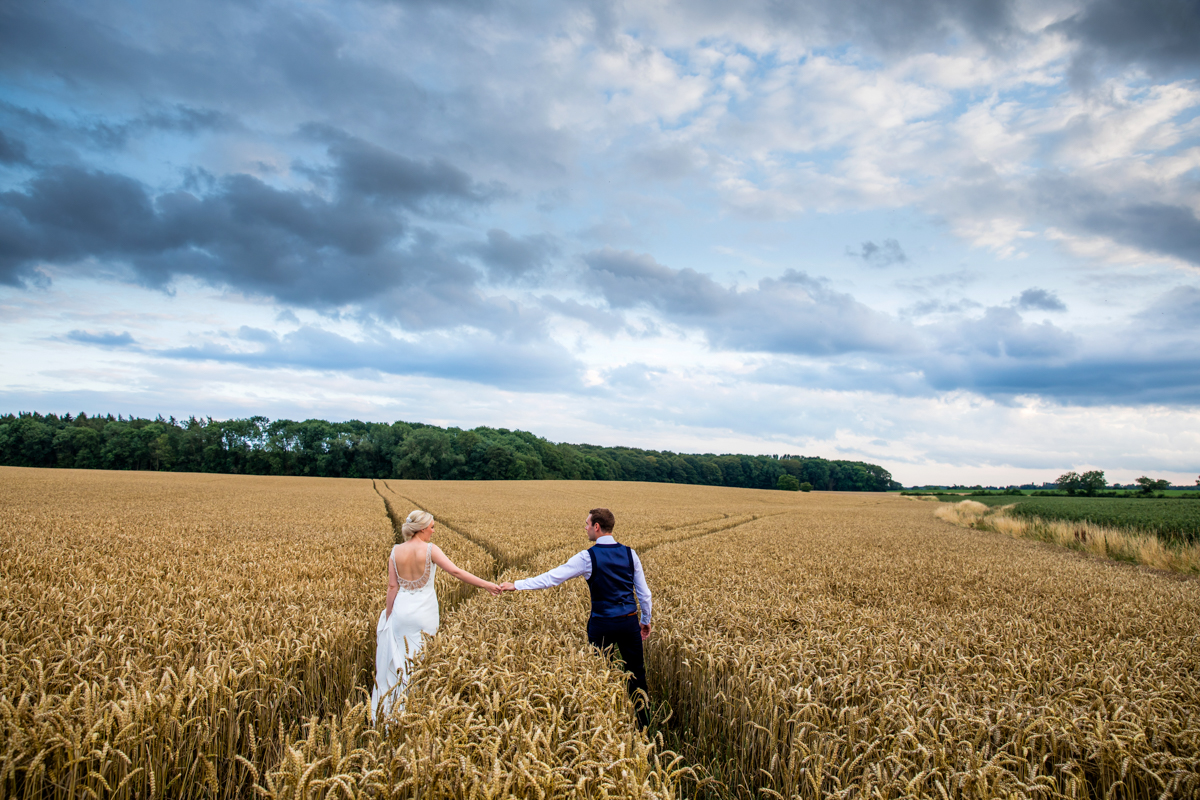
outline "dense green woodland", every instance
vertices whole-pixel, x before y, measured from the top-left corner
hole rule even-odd
[[[270,420],[264,417],[222,421],[206,419],[175,420],[25,413],[0,415],[0,464],[11,466],[370,478],[498,480],[540,479],[626,480],[777,489],[781,475],[789,475],[818,489],[842,491],[883,491],[899,487],[884,468],[873,464],[799,456],[691,455],[618,447],[552,443],[527,432],[481,427],[469,430],[403,422],[385,423]]]

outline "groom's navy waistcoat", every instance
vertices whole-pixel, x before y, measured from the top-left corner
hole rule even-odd
[[[588,551],[592,561],[592,573],[588,581],[591,597],[591,616],[610,618],[627,616],[637,612],[636,598],[634,588],[634,570],[632,549],[622,544],[594,544]]]

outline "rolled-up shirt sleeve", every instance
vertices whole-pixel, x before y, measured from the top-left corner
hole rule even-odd
[[[640,608],[640,624],[649,625],[651,618],[651,606],[652,600],[650,591],[646,581],[641,563],[636,551],[631,551],[634,564],[634,585]]]
[[[565,563],[537,576],[515,581],[514,585],[517,590],[534,590],[554,587],[570,579],[577,577],[589,578],[591,573],[591,558],[586,550],[574,555]]]

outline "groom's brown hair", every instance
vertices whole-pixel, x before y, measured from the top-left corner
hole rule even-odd
[[[598,524],[603,532],[607,534],[611,534],[615,526],[615,518],[612,512],[606,508],[596,508],[589,511],[589,515],[594,524]]]

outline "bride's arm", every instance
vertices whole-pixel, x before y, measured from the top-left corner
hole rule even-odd
[[[434,545],[432,549],[432,560],[438,567],[459,580],[486,590],[493,595],[498,595],[501,591],[497,584],[478,577],[456,566],[441,550],[438,546]]]
[[[399,586],[396,575],[393,568],[393,560],[389,554],[388,563],[388,589],[386,599],[386,618],[390,618],[393,609],[394,601],[398,593]]]

